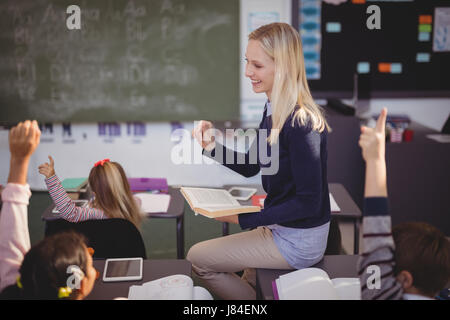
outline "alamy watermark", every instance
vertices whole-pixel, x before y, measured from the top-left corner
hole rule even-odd
[[[180,165],[203,164],[209,165],[215,163],[230,165],[238,165],[242,164],[251,165],[259,165],[261,170],[261,175],[273,175],[277,173],[279,168],[279,144],[275,143],[270,146],[268,144],[269,130],[263,129],[226,129],[224,134],[220,130],[213,128],[206,130],[203,134],[204,139],[208,141],[213,141],[204,149],[208,157],[203,156],[203,147],[194,139],[190,140],[191,132],[185,129],[180,128],[172,131],[171,138],[172,141],[178,141],[180,137],[188,136],[189,139],[183,139],[182,142],[174,145],[171,150],[171,160],[173,164]],[[226,148],[215,148],[216,142],[221,145],[226,146]],[[210,153],[207,149],[214,149],[214,153]],[[234,150],[239,150],[235,154]]]
[[[366,283],[366,285],[369,290],[377,289],[381,289],[381,270],[379,266],[375,265],[369,265],[366,270],[366,273],[371,275],[367,278]]]

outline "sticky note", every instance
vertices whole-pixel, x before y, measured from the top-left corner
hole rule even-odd
[[[432,15],[419,15],[419,23],[422,24],[431,24],[432,22]]]
[[[432,29],[431,24],[419,24],[419,32],[431,32]]]
[[[357,67],[357,72],[361,74],[369,73],[370,71],[370,66],[369,62],[358,62]]]
[[[417,53],[416,57],[416,61],[420,63],[429,62],[430,62],[430,54],[428,53]]]
[[[337,22],[327,22],[326,25],[326,32],[333,33],[337,33],[341,32],[341,23]]]
[[[378,69],[380,73],[390,73],[391,71],[391,64],[389,63],[379,63],[378,65]]]
[[[309,52],[304,52],[304,59],[309,60],[318,60],[320,58],[318,53],[313,51],[307,51]]]
[[[431,37],[429,32],[419,32],[418,36],[418,40],[423,42],[424,41],[430,41],[430,37]]]
[[[402,64],[400,63],[391,63],[391,73],[393,73],[397,74],[402,72]]]
[[[355,4],[363,4],[367,1],[365,0],[352,0],[352,3]]]

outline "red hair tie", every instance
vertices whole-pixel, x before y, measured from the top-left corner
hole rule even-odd
[[[97,167],[99,165],[103,166],[105,162],[110,162],[110,159],[105,159],[101,160],[95,163],[94,166]]]

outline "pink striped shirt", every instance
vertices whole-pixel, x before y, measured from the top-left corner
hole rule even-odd
[[[97,209],[89,207],[77,207],[72,199],[68,196],[59,179],[55,174],[52,177],[44,179],[46,184],[50,195],[56,207],[59,212],[58,215],[62,218],[68,221],[73,222],[77,222],[89,220],[93,220],[106,219],[108,218],[101,209]]]

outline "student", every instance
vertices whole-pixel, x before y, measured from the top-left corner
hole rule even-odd
[[[40,142],[40,131],[36,121],[25,121],[12,128],[9,135],[9,142],[11,157],[8,183],[2,193],[3,205],[0,216],[0,286],[1,298],[52,299],[81,299],[87,296],[92,289],[97,273],[92,264],[92,258],[83,237],[74,233],[61,233],[45,239],[30,250],[30,242],[27,218],[27,206],[31,192],[26,180],[30,157]],[[79,284],[74,282],[73,289],[67,282],[72,275],[78,277]],[[77,267],[72,269],[72,274],[66,272],[71,265]]]
[[[131,221],[135,226],[139,228],[142,221],[142,215],[138,204],[132,195],[129,184],[124,171],[120,164],[116,162],[110,162],[108,158],[97,162],[91,170],[88,179],[90,187],[94,194],[94,198],[88,207],[83,208],[77,207],[67,194],[54,170],[54,162],[53,157],[49,156],[50,163],[44,163],[39,166],[39,172],[45,176],[45,180],[47,187],[61,218],[73,222],[78,222],[93,219],[122,218]]]
[[[321,260],[326,249],[330,217],[330,204],[327,177],[327,136],[328,126],[321,109],[314,101],[309,90],[305,71],[301,41],[298,32],[286,23],[273,23],[259,28],[250,34],[246,54],[246,75],[252,83],[254,92],[266,94],[267,100],[258,132],[266,131],[268,138],[260,147],[260,134],[245,155],[245,164],[238,164],[237,159],[243,156],[208,138],[206,133],[213,128],[209,121],[201,121],[193,131],[193,135],[206,150],[205,154],[214,158],[216,153],[224,154],[231,152],[235,161],[231,164],[223,162],[225,166],[246,177],[255,176],[261,169],[263,186],[267,194],[262,212],[216,218],[220,221],[239,224],[242,229],[252,230],[195,244],[189,251],[187,258],[192,264],[193,272],[204,281],[210,290],[224,299],[256,299],[254,268],[290,269],[310,267]],[[268,149],[270,153],[274,146],[279,146],[279,157],[271,160],[278,163],[278,172],[267,174],[267,166],[260,161],[260,151]],[[258,162],[252,165],[249,160],[256,149]],[[242,270],[246,270],[241,278],[234,273]]]
[[[393,228],[391,234],[391,221],[388,211],[385,154],[385,123],[387,110],[383,109],[374,129],[365,127],[360,128],[362,132],[359,142],[366,165],[365,196],[363,226],[363,238],[364,252],[358,263],[362,292],[362,299],[415,299],[433,299],[450,281],[450,244],[443,233],[429,224],[414,222],[401,224]],[[377,274],[381,277],[376,280],[376,270],[380,270]],[[377,280],[379,285],[377,289]]]

